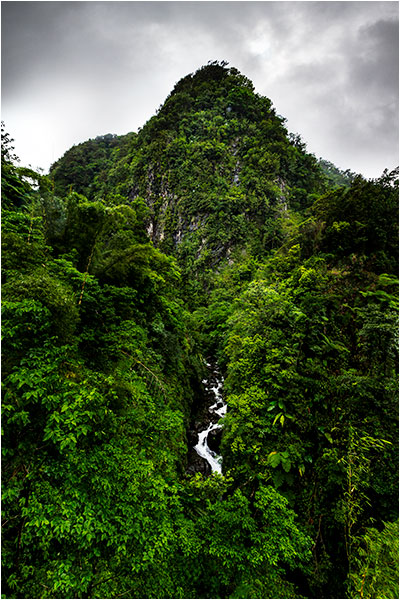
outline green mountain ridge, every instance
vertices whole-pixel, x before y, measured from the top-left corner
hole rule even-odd
[[[267,223],[287,205],[305,208],[312,202],[313,194],[329,188],[314,156],[306,153],[300,140],[294,136],[290,139],[281,118],[277,116],[268,99],[255,94],[251,82],[236,71],[220,65],[209,65],[186,77],[177,84],[155,117],[149,120],[136,136],[113,138],[116,147],[106,181],[102,170],[104,151],[102,137],[97,142],[98,158],[93,150],[96,140],[87,142],[69,151],[51,169],[56,191],[66,193],[71,185],[81,194],[90,191],[80,181],[81,170],[93,175],[91,168],[97,162],[96,187],[90,194],[91,199],[104,198],[116,192],[132,200],[143,199],[149,208],[148,230],[151,240],[164,251],[171,251],[181,244],[190,246],[192,238],[207,240],[206,248],[214,251],[231,249],[237,245],[243,245],[245,237],[249,238],[249,223],[253,230],[254,243],[260,245],[269,233]],[[125,143],[132,140],[128,151]],[[77,171],[74,160],[80,165]]]
[[[3,425],[3,594],[9,598],[357,598],[398,598],[398,299],[398,171],[370,181],[309,154],[299,136],[290,134],[269,100],[255,93],[251,82],[228,64],[213,62],[180,80],[158,111],[136,134],[100,136],[69,149],[44,176],[16,165],[10,137],[2,129]],[[194,464],[190,446],[209,413],[205,386],[212,387],[211,365],[217,363],[224,378],[223,395],[228,408],[215,449],[222,457],[222,475],[208,475],[200,456]]]
[[[277,116],[270,100],[254,93],[253,84],[234,68],[227,68],[223,63],[208,65],[179,81],[156,115],[150,119],[138,133],[119,137],[108,134],[74,147],[52,166],[50,172],[57,193],[65,194],[73,189],[93,200],[116,202],[142,202],[147,206],[146,229],[151,241],[164,252],[175,254],[182,269],[196,270],[200,279],[206,269],[212,269],[223,259],[229,258],[236,250],[243,251],[247,246],[252,254],[261,255],[284,241],[288,207],[303,213],[320,193],[340,184],[349,185],[356,175],[349,172],[343,173],[328,161],[317,161],[313,155],[307,153],[300,136],[287,133],[282,117]]]

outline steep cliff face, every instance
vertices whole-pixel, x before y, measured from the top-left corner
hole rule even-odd
[[[309,206],[313,193],[323,190],[324,178],[313,156],[307,154],[299,141],[289,136],[282,118],[276,115],[270,100],[255,93],[252,83],[235,69],[228,69],[225,65],[211,64],[184,78],[175,87],[157,114],[148,122],[135,140],[136,156],[131,166],[132,184],[131,198],[143,197],[150,208],[149,221],[149,232],[154,242],[164,250],[180,255],[195,247],[195,257],[203,256],[211,250],[214,262],[236,247],[251,243],[253,251],[260,252],[279,243],[280,227],[276,222],[284,206],[294,205],[298,208]]]
[[[276,114],[270,100],[255,93],[252,83],[234,68],[229,68],[223,63],[212,63],[185,77],[178,82],[156,115],[149,120],[137,135],[115,140],[105,177],[102,162],[94,197],[106,198],[116,194],[127,202],[144,201],[148,208],[147,231],[152,241],[164,251],[176,254],[179,260],[194,263],[201,262],[211,267],[222,258],[228,257],[235,249],[249,247],[254,254],[261,254],[282,242],[282,215],[288,207],[305,208],[313,201],[314,194],[325,190],[326,180],[314,156],[307,154],[298,137],[290,136],[284,125],[284,119]],[[61,160],[52,172],[56,185],[60,185]]]

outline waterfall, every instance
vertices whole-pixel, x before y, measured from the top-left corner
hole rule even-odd
[[[215,401],[208,409],[209,412],[212,416],[212,420],[206,429],[199,432],[198,437],[198,442],[194,448],[198,455],[207,461],[211,468],[212,472],[222,473],[222,457],[208,447],[208,435],[213,431],[222,428],[222,424],[218,422],[225,416],[227,410],[227,406],[222,397],[223,379],[219,372],[215,372],[217,379],[217,385],[208,386],[208,380],[206,379],[202,381],[206,388],[211,392]],[[207,367],[211,370],[213,366],[207,362]]]

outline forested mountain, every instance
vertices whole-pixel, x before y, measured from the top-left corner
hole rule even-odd
[[[397,366],[398,172],[385,173],[377,180],[366,180],[309,154],[299,135],[290,135],[270,100],[255,93],[252,82],[225,63],[213,62],[180,80],[159,110],[137,134],[100,136],[72,148],[44,176],[18,166],[9,134],[2,134],[3,420],[3,594],[15,598],[398,598],[398,429]],[[222,474],[216,473],[192,449],[199,430],[219,431],[208,403],[217,372],[223,385],[222,435],[212,440],[216,462],[222,456]]]

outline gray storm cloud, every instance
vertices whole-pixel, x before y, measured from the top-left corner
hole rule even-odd
[[[287,118],[287,129],[301,134],[310,152],[370,177],[379,176],[385,167],[392,168],[398,164],[398,6],[396,2],[9,2],[2,2],[2,117],[16,142],[16,150],[23,162],[46,168],[72,145],[107,132],[122,134],[142,126],[153,114],[179,79],[211,60],[226,60],[253,81],[257,92],[270,98],[279,113]]]

